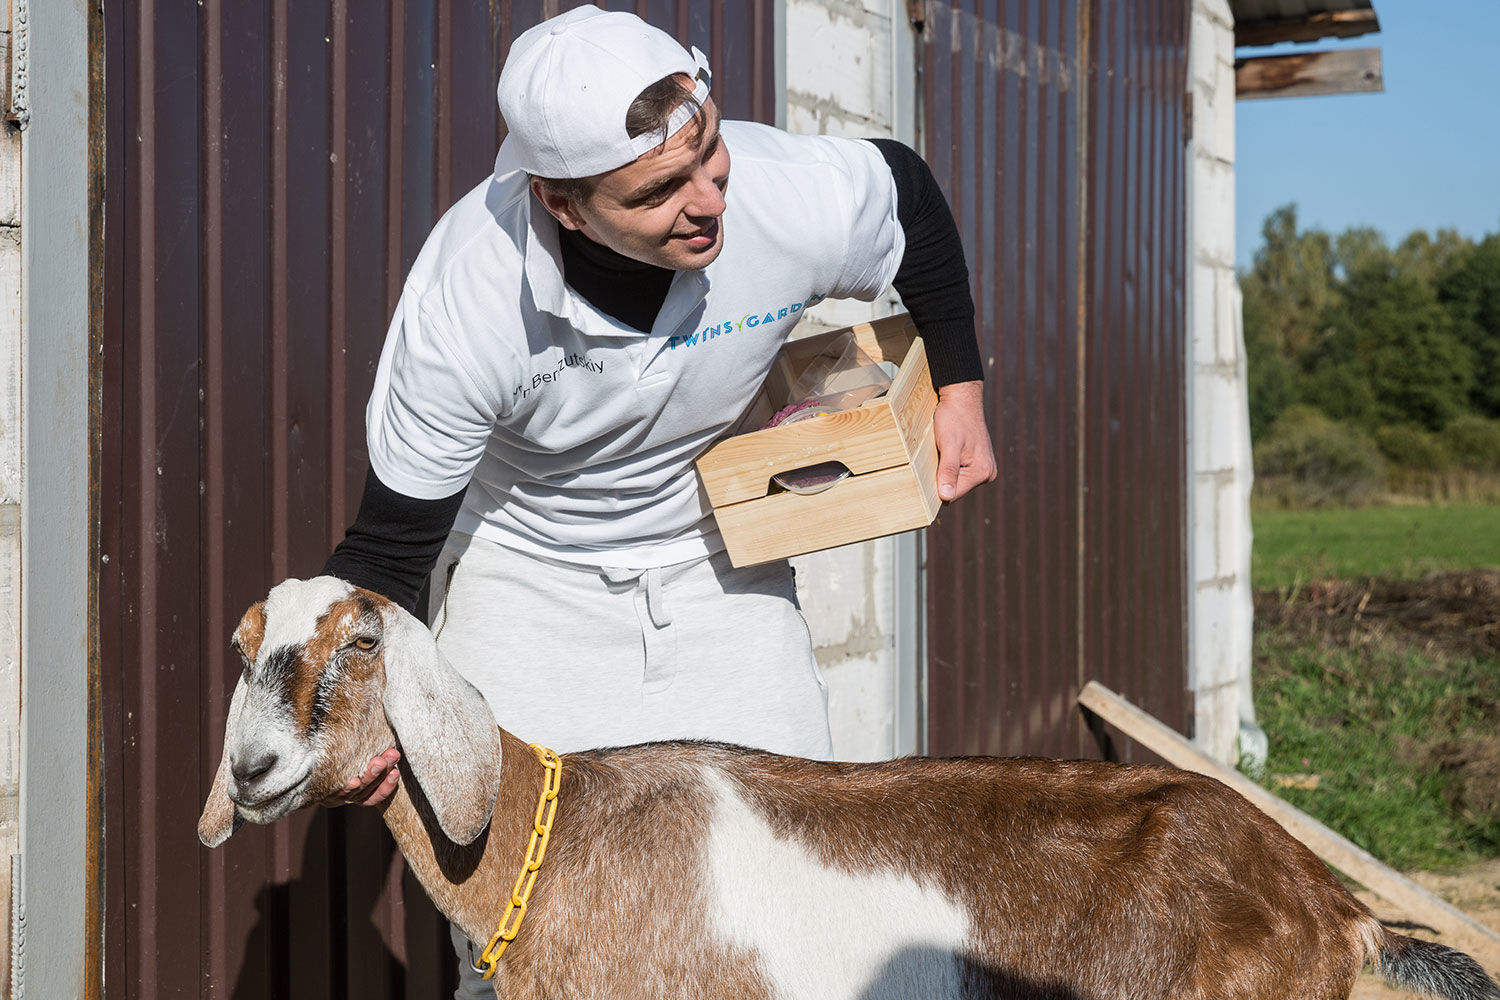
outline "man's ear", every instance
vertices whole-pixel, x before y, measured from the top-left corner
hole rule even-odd
[[[532,193],[548,212],[562,225],[571,230],[581,230],[586,224],[585,220],[577,213],[574,201],[551,188],[541,178],[532,178],[530,182]]]

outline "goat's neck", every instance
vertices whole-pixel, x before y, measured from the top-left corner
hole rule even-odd
[[[384,819],[409,866],[438,909],[481,946],[491,937],[507,902],[526,853],[545,772],[531,748],[501,728],[501,780],[491,824],[472,845],[455,845],[443,835],[422,791],[408,771],[403,771],[401,782],[383,810]]]

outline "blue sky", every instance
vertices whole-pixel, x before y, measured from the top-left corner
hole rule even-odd
[[[1241,269],[1250,265],[1265,215],[1280,205],[1295,201],[1301,228],[1318,227],[1335,233],[1353,225],[1374,225],[1392,245],[1414,229],[1454,228],[1472,238],[1500,231],[1500,79],[1495,70],[1500,42],[1500,0],[1373,0],[1382,31],[1358,38],[1255,50],[1255,54],[1351,47],[1379,47],[1383,53],[1384,93],[1242,101],[1236,106],[1237,261]]]

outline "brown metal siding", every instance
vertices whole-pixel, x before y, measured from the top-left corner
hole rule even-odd
[[[271,828],[247,827],[213,853],[196,842],[195,823],[221,749],[223,715],[238,667],[226,645],[241,612],[280,578],[315,574],[354,511],[365,472],[363,405],[403,276],[440,212],[488,174],[501,133],[493,95],[498,68],[514,34],[570,4],[395,0],[190,4],[131,0],[106,6],[106,215],[100,623],[104,710],[106,932],[102,974],[106,996],[393,997],[440,996],[451,974],[447,935],[371,809],[311,810]],[[774,115],[772,2],[643,2],[607,5],[636,10],[709,52],[725,113],[769,121]]]
[[[973,0],[925,5],[922,108],[923,150],[952,202],[969,256],[988,380],[986,397],[999,465],[999,481],[943,512],[927,537],[928,750],[933,753],[1019,753],[1074,756],[1095,752],[1073,702],[1082,683],[1096,677],[1180,729],[1187,722],[1186,681],[1183,178],[1182,94],[1186,86],[1187,5],[1179,0]]]

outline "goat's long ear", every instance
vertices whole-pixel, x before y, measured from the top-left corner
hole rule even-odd
[[[489,823],[500,786],[500,744],[494,715],[481,693],[455,670],[442,655],[431,632],[416,619],[392,604],[384,610],[385,714],[401,744],[405,764],[420,783],[446,836],[459,845],[471,843]]]
[[[226,719],[224,743],[218,768],[198,823],[198,835],[204,846],[215,847],[226,841],[243,823],[228,795],[228,783],[230,779],[230,749],[233,745],[246,687],[243,675],[237,682]]]

